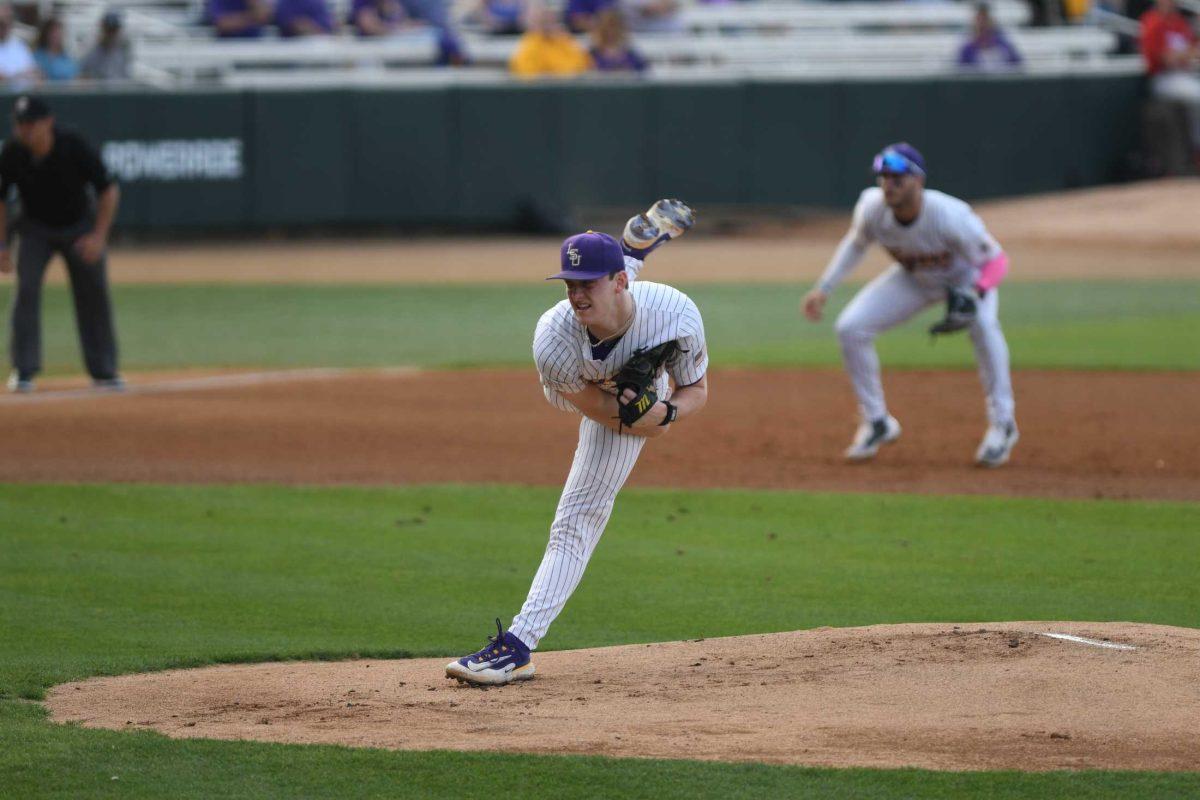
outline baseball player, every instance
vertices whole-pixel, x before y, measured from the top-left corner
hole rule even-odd
[[[844,456],[853,462],[872,459],[882,445],[895,441],[901,433],[900,423],[888,413],[880,378],[880,366],[874,343],[875,335],[903,322],[937,301],[947,300],[947,317],[929,330],[934,334],[969,328],[986,397],[988,428],[975,454],[976,464],[992,467],[1004,465],[1018,439],[1007,344],[998,321],[998,285],[1008,271],[1008,258],[967,203],[944,193],[925,188],[926,174],[923,156],[907,142],[884,147],[872,164],[879,185],[863,190],[854,212],[852,224],[816,286],[805,295],[801,307],[810,320],[819,321],[829,295],[861,260],[871,242],[878,242],[896,261],[860,291],[842,311],[835,324],[845,364],[858,398],[863,420]]]
[[[533,677],[532,654],[578,584],[610,517],[616,497],[647,440],[664,435],[676,424],[699,412],[706,405],[708,359],[702,318],[694,302],[678,290],[662,284],[636,280],[650,251],[691,228],[693,211],[679,201],[663,200],[628,222],[622,244],[606,234],[590,231],[567,238],[561,248],[561,271],[547,280],[564,280],[567,297],[541,316],[534,335],[533,352],[546,400],[557,409],[582,416],[574,459],[551,526],[548,546],[524,604],[506,632],[497,618],[497,633],[480,651],[447,664],[446,675],[471,684],[504,684]],[[626,388],[625,377],[644,366],[645,381],[641,388]]]

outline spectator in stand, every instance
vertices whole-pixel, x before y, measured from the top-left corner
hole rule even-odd
[[[130,79],[130,66],[131,58],[129,41],[122,35],[122,20],[119,12],[111,11],[102,16],[96,44],[84,57],[81,63],[81,74],[84,79],[104,82],[111,81],[124,81]]]
[[[454,26],[451,20],[447,5],[447,0],[402,0],[405,9],[411,17],[422,21],[442,31],[453,31]]]
[[[629,29],[641,33],[677,33],[684,30],[679,16],[680,6],[678,0],[622,0],[621,7],[627,17]]]
[[[353,0],[348,21],[358,36],[365,37],[378,37],[391,35],[398,32],[421,27],[421,23],[409,16],[403,5],[397,0]]]
[[[78,76],[80,69],[79,63],[65,51],[63,24],[57,17],[51,16],[40,25],[33,55],[36,63],[44,77],[51,82],[65,82],[74,80]]]
[[[455,27],[451,20],[446,0],[403,0],[410,15],[429,24],[439,32],[439,54],[437,64],[442,65],[464,65],[468,62]]]
[[[576,33],[585,33],[590,31],[595,23],[596,15],[606,9],[617,5],[617,0],[567,0],[563,18],[569,31]]]
[[[628,33],[623,15],[615,8],[608,8],[598,14],[591,34],[592,44],[589,53],[596,70],[605,72],[624,71],[644,72],[648,66],[645,60],[628,42]]]
[[[219,38],[258,38],[263,35],[265,27],[272,19],[274,12],[270,0],[206,0],[205,18],[214,28]]]
[[[1187,19],[1179,11],[1174,0],[1157,0],[1155,7],[1145,12],[1140,19],[1140,44],[1153,94],[1159,98],[1182,103],[1187,107],[1193,151],[1200,151],[1200,71],[1200,47],[1197,35]]]
[[[14,14],[11,4],[0,4],[0,82],[10,89],[18,90],[36,83],[40,76],[36,63],[28,46],[14,31]]]
[[[995,23],[986,4],[981,4],[976,7],[972,38],[963,45],[959,52],[957,62],[960,67],[983,71],[999,71],[1012,69],[1020,66],[1022,59],[1015,47],[1010,43]]]
[[[353,0],[349,16],[349,23],[357,35],[363,37],[373,37],[388,36],[429,26],[437,31],[439,52],[437,60],[438,65],[466,63],[461,46],[444,10],[444,4],[421,0],[410,0],[406,4],[396,0]]]
[[[279,0],[275,10],[275,23],[284,38],[294,38],[329,35],[335,32],[335,21],[325,0]]]
[[[532,6],[528,14],[527,31],[520,40],[509,64],[511,73],[520,77],[559,76],[573,76],[590,70],[593,65],[588,54],[565,29],[559,19],[556,10],[540,6]]]
[[[525,5],[523,0],[481,0],[473,17],[489,34],[498,36],[513,35],[520,35],[524,30],[522,23],[525,13]]]

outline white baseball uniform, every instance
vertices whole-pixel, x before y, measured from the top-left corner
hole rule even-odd
[[[657,385],[660,399],[669,397],[668,375],[677,388],[694,384],[706,375],[708,360],[702,317],[693,301],[675,288],[651,282],[631,282],[629,290],[635,304],[633,324],[603,358],[595,358],[586,327],[577,320],[567,299],[548,310],[537,323],[532,349],[546,398],[557,409],[580,413],[562,394],[581,392],[589,381],[614,394],[613,377],[636,350],[675,340],[681,349],[667,363]],[[608,522],[617,495],[630,473],[645,442],[645,437],[619,433],[583,416],[574,459],[551,526],[548,546],[523,607],[509,630],[534,650],[580,581],[588,561]],[[626,272],[633,281],[643,262],[626,257]]]
[[[877,242],[897,261],[863,288],[842,311],[835,324],[845,365],[852,381],[864,420],[877,420],[887,415],[874,339],[877,334],[906,321],[930,305],[945,301],[947,288],[973,286],[983,265],[1002,255],[1001,248],[966,202],[938,191],[925,189],[920,214],[911,224],[901,224],[886,203],[881,188],[871,186],[862,193],[855,209],[851,226],[817,285],[828,294],[859,264],[870,243]],[[1014,404],[1009,367],[1009,350],[998,320],[998,288],[988,290],[979,306],[977,318],[969,329],[987,402],[988,419],[992,424],[1003,425],[1014,420]]]

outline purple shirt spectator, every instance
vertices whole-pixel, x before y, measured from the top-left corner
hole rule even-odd
[[[409,15],[417,19],[422,20],[437,28],[448,31],[453,29],[447,4],[447,0],[402,0],[405,9]]]
[[[958,56],[958,62],[960,66],[984,69],[1018,65],[1023,61],[1014,46],[998,31],[993,31],[986,37],[973,39],[963,45]]]
[[[406,0],[354,0],[348,15],[348,22],[358,36],[367,37],[388,36],[403,30],[428,25],[436,31],[438,50],[436,61],[437,65],[460,65],[468,61],[455,32],[449,25],[444,4],[435,0]]]
[[[976,7],[972,37],[960,49],[957,60],[959,66],[983,71],[1012,68],[1022,62],[1021,56],[996,25],[990,14],[990,8],[985,4],[981,4]]]
[[[644,58],[632,48],[617,53],[601,51],[594,47],[589,51],[597,71],[629,71],[642,72],[646,70],[648,65]]]
[[[373,11],[382,27],[388,31],[394,30],[410,19],[409,15],[399,0],[353,0],[347,21],[359,36],[370,36],[381,35],[381,31],[371,30],[364,28],[360,12],[366,11]]]
[[[327,34],[334,33],[334,25],[330,9],[323,0],[279,0],[276,10],[275,21],[282,36],[287,37]]]
[[[564,13],[564,20],[569,30],[577,33],[589,31],[595,17],[599,12],[616,5],[616,0],[568,0]]]
[[[206,0],[205,13],[205,20],[217,29],[217,36],[224,38],[257,38],[262,36],[264,31],[264,23],[269,17],[268,7],[260,1],[254,2],[250,0]]]
[[[620,8],[611,7],[598,12],[593,19],[593,26],[590,34],[591,44],[589,52],[595,69],[604,72],[629,71],[641,73],[647,69],[647,61],[630,45],[625,17]]]

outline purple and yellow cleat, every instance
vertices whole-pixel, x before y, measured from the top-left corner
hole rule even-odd
[[[656,202],[647,212],[636,215],[627,222],[622,238],[622,249],[625,255],[642,260],[665,242],[678,238],[693,226],[695,219],[694,211],[686,204],[676,199],[664,199]]]
[[[531,679],[534,675],[535,668],[531,660],[531,651],[519,638],[503,629],[500,619],[496,619],[497,635],[489,638],[488,644],[476,653],[451,662],[446,666],[446,675],[463,683],[479,685],[503,685],[514,681]]]

